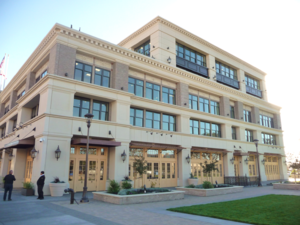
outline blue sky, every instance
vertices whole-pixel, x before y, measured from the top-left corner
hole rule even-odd
[[[12,78],[56,22],[68,26],[72,24],[74,29],[81,27],[81,31],[116,44],[154,18],[159,15],[259,68],[268,74],[266,78],[268,98],[270,102],[283,107],[282,111],[282,118],[286,150],[290,151],[299,152],[300,148],[300,123],[299,114],[300,108],[299,104],[300,88],[299,56],[300,48],[300,0],[197,0],[127,0],[93,1],[89,0],[81,1],[76,0],[72,1],[59,0],[43,1],[30,0],[22,1],[1,1],[1,15],[2,21],[0,29],[0,61],[5,53],[9,53],[10,57],[7,82]]]

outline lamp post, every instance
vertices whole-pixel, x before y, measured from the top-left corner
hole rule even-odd
[[[259,174],[258,172],[259,178],[258,183],[258,187],[262,187],[261,180],[260,165],[259,161],[258,146],[258,141],[260,140],[256,139],[252,141],[254,142],[256,147],[257,157],[258,170]]]
[[[87,129],[88,127],[87,134],[87,140],[86,157],[85,173],[85,177],[83,191],[82,199],[80,201],[81,203],[85,203],[89,202],[89,200],[86,196],[87,188],[87,176],[88,164],[88,160],[89,144],[89,129],[91,125],[92,117],[93,119],[93,114],[87,113],[85,116],[87,124]]]

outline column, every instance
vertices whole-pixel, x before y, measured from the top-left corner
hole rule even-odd
[[[19,187],[19,188],[23,187],[23,184],[25,177],[26,162],[27,152],[25,149],[20,149],[14,148],[13,150],[13,154],[11,167],[14,172],[14,173],[16,180],[14,183],[14,187]]]
[[[182,106],[188,108],[189,106],[189,88],[188,84],[187,84],[180,82],[181,83],[177,83],[176,94],[176,105]]]
[[[5,109],[5,103],[1,103],[0,106],[0,118],[4,115]]]
[[[240,90],[245,93],[246,93],[246,89],[245,76],[245,72],[243,70],[239,69],[237,71],[237,75],[238,79],[240,82],[239,81],[240,86]]]
[[[243,103],[238,101],[237,101],[235,103],[235,118],[239,120],[244,120],[243,115]]]
[[[178,180],[177,182],[178,186],[186,186],[188,185],[187,180],[189,178],[191,170],[191,161],[189,164],[186,159],[186,158],[189,154],[190,159],[191,157],[191,153],[190,148],[192,147],[184,147],[187,149],[183,149],[177,154],[178,160],[177,158],[177,163],[178,171],[177,169],[178,176]]]
[[[252,123],[259,124],[260,124],[259,109],[256,107],[251,107],[251,117]]]
[[[113,67],[111,77],[111,87],[115,89],[121,90],[128,91],[128,82],[129,70],[129,66],[126,64],[118,62],[113,63]]]
[[[249,176],[249,173],[248,164],[245,163],[245,161],[248,156],[241,156],[240,159],[241,159],[240,164],[240,176]]]
[[[287,165],[283,162],[287,159],[284,157],[280,157],[278,162],[279,166],[280,175],[280,179],[288,180],[287,169]]]
[[[220,99],[220,113],[221,115],[226,117],[230,117],[230,102],[228,97],[222,96]]]
[[[260,81],[261,84],[261,88],[260,88],[262,92],[262,99],[266,101],[268,101],[268,99],[266,87],[266,82],[263,80]]]
[[[130,124],[130,97],[129,97],[125,100],[117,100],[111,103],[110,106],[111,117],[111,121],[114,122],[125,124]]]
[[[263,165],[261,162],[262,161],[264,157],[265,156],[261,155],[259,156],[259,160],[258,160],[260,164],[261,179],[262,183],[263,181],[267,181],[267,177],[266,175],[264,163]],[[256,166],[257,172],[258,170],[258,166]]]
[[[207,55],[206,58],[207,66],[209,74],[209,79],[213,81],[214,81],[218,80],[216,78],[216,70],[215,57],[211,55]]]
[[[176,116],[176,127],[177,125],[176,129],[178,132],[190,134],[190,130],[189,126],[190,120],[190,116],[181,114],[182,115]]]
[[[234,164],[232,164],[230,160],[233,158],[233,152],[229,152],[231,153],[224,154],[223,158],[225,159],[223,160],[224,166],[224,177],[227,176],[235,176],[234,171]]]
[[[27,74],[25,88],[25,92],[27,92],[35,83],[35,79],[36,73],[34,72],[30,72]]]
[[[2,184],[2,178],[5,177],[8,173],[8,168],[9,156],[7,152],[4,152],[7,150],[3,150],[2,153],[1,168],[0,172],[0,176],[1,180],[0,181]]]
[[[16,105],[17,95],[17,91],[15,90],[16,91],[12,91],[10,97],[10,101],[9,106],[10,104],[10,109],[11,109]]]
[[[279,112],[278,114],[274,114],[274,119],[273,117],[274,123],[274,128],[278,129],[282,129],[281,122],[281,117]]]
[[[225,125],[221,125],[221,134],[222,138],[230,139],[231,141],[232,137],[232,129],[231,131],[232,125],[230,124],[223,124]]]

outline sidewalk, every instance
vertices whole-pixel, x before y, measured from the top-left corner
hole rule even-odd
[[[207,197],[198,197],[185,195],[185,199],[181,200],[149,203],[128,205],[116,205],[92,200],[92,193],[87,193],[91,203],[76,205],[78,204],[70,205],[69,202],[70,195],[65,195],[62,197],[54,197],[46,196],[44,201],[38,200],[33,196],[28,197],[20,195],[20,191],[14,191],[12,196],[13,202],[2,202],[3,191],[0,191],[1,198],[0,205],[0,224],[10,225],[17,224],[27,225],[48,224],[109,224],[124,224],[128,225],[141,224],[172,224],[211,225],[215,224],[222,225],[237,225],[243,223],[228,221],[206,217],[198,216],[166,211],[166,209],[175,207],[209,203],[234,200],[272,194],[295,195],[300,195],[300,191],[282,190],[273,190],[272,186],[257,188],[259,187],[244,188],[244,191],[240,193]],[[81,193],[76,193],[75,198],[79,201],[81,197]]]

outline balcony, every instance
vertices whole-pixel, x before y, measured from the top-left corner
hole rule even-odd
[[[195,63],[189,61],[183,58],[176,56],[176,66],[186,70],[197,74],[206,77],[208,77],[208,69],[205,67]]]
[[[233,88],[238,89],[239,89],[239,81],[226,76],[219,73],[216,74],[217,80],[217,82],[222,83]]]
[[[257,97],[262,98],[262,91],[259,90],[252,87],[246,85],[246,93],[250,94]]]

